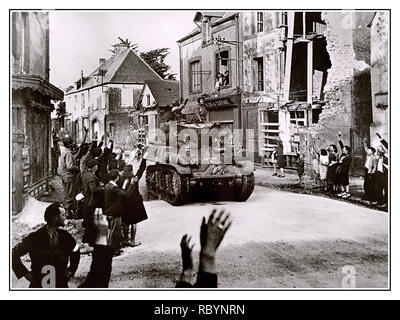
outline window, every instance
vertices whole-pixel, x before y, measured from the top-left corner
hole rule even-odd
[[[229,86],[230,82],[231,84],[230,77],[230,63],[229,52],[230,51],[226,50],[220,52],[216,54],[216,80],[218,83],[218,87],[224,87]]]
[[[101,95],[99,95],[96,100],[95,108],[94,108],[95,110],[99,108],[101,108]]]
[[[101,108],[104,109],[106,108],[106,94],[104,93],[102,93],[100,97]]]
[[[198,59],[197,61],[191,62],[189,67],[190,77],[190,92],[193,93],[201,92],[201,67],[200,62]]]
[[[262,12],[257,12],[257,32],[263,32],[264,30],[264,13]]]
[[[110,123],[109,126],[109,132],[111,137],[114,137],[115,131],[115,125],[114,123]]]
[[[78,98],[76,94],[74,97],[75,98],[74,101],[74,111],[76,111],[76,109],[78,102]]]
[[[256,78],[257,76],[256,83],[256,91],[264,91],[264,73],[263,62],[263,58],[262,57],[254,59],[256,63],[257,73]]]
[[[147,94],[146,97],[146,105],[149,106],[150,106],[150,94]]]
[[[121,91],[121,107],[128,107],[133,105],[133,92],[131,88],[122,88]]]
[[[300,126],[305,126],[306,119],[305,118],[305,111],[290,111],[290,123]]]
[[[85,96],[83,92],[81,95],[81,109],[84,109],[85,107]]]

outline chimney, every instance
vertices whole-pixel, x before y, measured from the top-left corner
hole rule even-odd
[[[106,59],[104,58],[100,58],[99,61],[99,65],[103,65],[101,64],[105,63]]]
[[[81,89],[83,86],[83,70],[81,70],[81,74],[80,87]]]
[[[116,56],[120,54],[123,50],[127,49],[127,46],[122,44],[118,44],[114,46],[115,51],[114,56]]]

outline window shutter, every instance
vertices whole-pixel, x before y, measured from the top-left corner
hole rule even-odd
[[[257,23],[256,18],[257,12],[252,12],[251,17],[251,34],[255,34],[256,32],[256,25]]]

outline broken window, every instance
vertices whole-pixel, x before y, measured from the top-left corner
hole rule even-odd
[[[256,64],[256,85],[255,90],[258,91],[264,91],[264,74],[263,57],[259,57],[261,58],[256,58],[254,59]]]
[[[225,51],[218,52],[216,55],[216,89],[219,90],[220,88],[227,87],[231,83],[230,78],[230,63],[229,50],[225,50]]]
[[[189,70],[190,76],[189,74],[190,80],[190,92],[193,93],[201,92],[201,67],[200,60],[196,60],[196,61],[191,62],[189,66]]]
[[[305,126],[306,120],[305,116],[305,111],[303,110],[301,111],[290,111],[290,123],[300,126]]]
[[[322,111],[322,108],[320,107],[318,108],[312,109],[312,123],[315,124],[319,122],[319,117]]]

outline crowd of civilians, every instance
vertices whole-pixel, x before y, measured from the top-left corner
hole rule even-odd
[[[336,144],[332,144],[322,149],[317,149],[314,143],[312,146],[312,166],[315,177],[315,181],[327,192],[335,195],[341,198],[348,198],[351,196],[350,192],[349,173],[352,162],[352,151],[351,147],[343,143],[340,131],[338,137],[339,152]],[[366,137],[363,141],[365,152],[364,181],[364,189],[365,193],[363,199],[367,204],[376,205],[382,208],[388,207],[388,171],[389,167],[388,162],[389,153],[387,141],[378,134],[380,142],[376,148],[368,145]],[[280,178],[284,177],[285,160],[282,141],[278,139],[277,144],[272,153],[272,161],[274,170],[272,175]],[[299,183],[303,185],[303,176],[305,171],[304,154],[298,153],[296,164],[299,178]]]
[[[62,288],[68,287],[68,281],[76,272],[80,259],[80,249],[74,237],[62,228],[68,219],[83,219],[84,234],[82,241],[93,247],[91,268],[84,282],[80,287],[89,288],[104,288],[108,286],[112,269],[112,258],[121,254],[123,247],[134,247],[141,244],[135,240],[136,234],[136,224],[148,218],[139,189],[139,182],[146,168],[146,162],[143,158],[143,147],[139,144],[130,156],[128,166],[122,158],[122,151],[114,154],[112,138],[103,148],[104,136],[99,144],[96,139],[89,144],[85,143],[87,132],[85,128],[85,136],[79,148],[70,136],[63,137],[58,154],[57,173],[61,177],[64,189],[64,203],[55,202],[47,207],[44,216],[45,226],[27,236],[12,249],[12,267],[17,278],[25,277],[30,283],[31,288],[51,287]],[[222,212],[216,215],[215,209],[207,220],[203,219],[200,231],[201,248],[199,269],[195,287],[217,287],[217,278],[215,267],[215,257],[216,251],[231,223],[229,215]],[[191,238],[186,235],[182,237],[181,246],[183,270],[176,287],[191,287],[193,270]],[[28,270],[20,259],[26,254],[30,254],[31,270]],[[52,282],[48,275],[53,267],[55,276]]]

